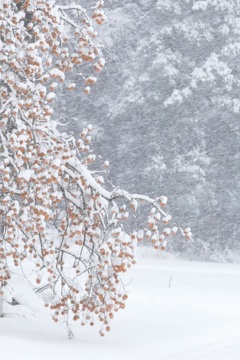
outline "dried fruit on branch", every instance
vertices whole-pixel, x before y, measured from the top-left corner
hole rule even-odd
[[[4,294],[4,290],[11,277],[11,263],[18,267],[26,263],[31,264],[31,273],[27,277],[37,292],[42,293],[53,314],[53,319],[56,323],[59,318],[81,320],[81,324],[94,324],[96,317],[102,324],[101,335],[110,330],[109,323],[113,316],[113,312],[124,308],[127,295],[120,278],[121,274],[136,263],[134,252],[136,244],[145,238],[151,240],[157,248],[166,249],[166,241],[162,242],[163,236],[169,235],[171,231],[168,227],[161,231],[162,225],[172,220],[161,208],[166,205],[166,197],[154,199],[141,195],[129,193],[118,188],[111,191],[103,188],[104,178],[89,168],[96,160],[90,149],[92,128],[90,125],[82,131],[78,140],[71,134],[60,133],[56,130],[57,124],[51,118],[53,112],[52,103],[55,99],[58,82],[65,82],[66,72],[86,61],[87,62],[98,57],[98,49],[94,42],[91,19],[80,5],[58,6],[46,0],[32,0],[26,1],[16,0],[0,2],[0,46],[1,50],[0,115],[0,142],[1,148],[0,169],[0,291]],[[123,221],[129,218],[132,210],[136,212],[142,200],[149,205],[148,230],[140,230],[130,233],[124,229]],[[94,10],[93,18],[100,24],[104,19],[102,7],[104,1],[99,1]],[[72,55],[65,32],[66,24],[74,31],[71,41],[76,43]],[[90,85],[96,84],[96,77],[88,76],[85,82],[85,92],[90,93]],[[95,70],[100,69],[106,64],[102,57],[94,66]],[[75,12],[79,17],[77,22],[71,18],[71,12]],[[188,239],[192,234],[185,228],[184,234]],[[75,84],[68,84],[68,90],[74,90]],[[108,168],[109,164],[105,162],[102,167]]]

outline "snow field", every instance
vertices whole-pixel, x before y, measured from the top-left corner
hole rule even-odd
[[[129,297],[126,309],[117,313],[111,325],[112,331],[103,338],[98,335],[98,328],[80,327],[78,323],[73,323],[73,328],[76,338],[72,340],[67,339],[66,332],[64,325],[56,325],[49,317],[46,310],[35,312],[26,307],[6,307],[7,317],[0,319],[0,360],[3,356],[10,360],[45,360],[56,359],[60,360],[81,358],[87,360],[135,360],[240,360],[240,265],[187,262],[173,259],[147,258],[139,258],[138,264],[131,270],[124,280],[129,292]]]

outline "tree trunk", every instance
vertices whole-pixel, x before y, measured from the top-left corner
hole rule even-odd
[[[0,318],[4,316],[3,311],[3,290],[2,292],[0,287]]]

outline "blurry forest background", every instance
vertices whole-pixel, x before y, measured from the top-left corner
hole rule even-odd
[[[240,257],[240,161],[240,61],[240,0],[207,0],[203,1],[187,0],[106,0],[105,11],[108,17],[108,22],[99,29],[99,34],[104,46],[103,53],[107,63],[105,70],[98,77],[98,82],[89,95],[80,90],[70,93],[63,89],[57,104],[57,115],[69,125],[60,128],[64,131],[80,132],[82,127],[90,123],[94,125],[95,133],[94,145],[97,153],[110,162],[110,168],[108,176],[110,189],[112,184],[118,185],[131,192],[140,192],[152,196],[167,195],[170,201],[170,212],[177,223],[183,226],[191,226],[195,243],[191,244],[180,240],[172,243],[170,251],[180,253],[191,259],[201,259],[217,261],[239,261]],[[89,8],[91,1],[81,0],[81,4]],[[79,75],[73,74],[75,83]]]

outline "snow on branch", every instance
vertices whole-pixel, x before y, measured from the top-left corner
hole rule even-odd
[[[77,68],[83,63],[90,64],[90,72],[100,72],[105,64],[105,60],[99,57],[98,46],[93,42],[96,36],[90,17],[80,5],[57,6],[46,0],[5,0],[0,3],[0,71],[2,75],[0,85],[1,108],[0,115],[0,297],[4,296],[4,290],[11,280],[11,274],[15,268],[21,269],[34,289],[44,297],[45,306],[50,307],[54,321],[64,318],[67,324],[71,319],[80,321],[82,325],[89,324],[93,326],[97,318],[102,325],[100,335],[110,330],[109,323],[114,316],[114,312],[124,308],[128,297],[120,276],[136,263],[135,250],[137,243],[144,240],[152,243],[156,249],[166,249],[169,236],[176,233],[177,227],[170,227],[171,217],[162,208],[167,204],[167,198],[163,196],[153,200],[146,195],[132,194],[118,188],[110,191],[104,187],[104,177],[93,169],[96,158],[91,149],[91,125],[84,129],[78,139],[70,134],[62,134],[58,132],[52,118],[54,101],[58,82],[65,84],[68,80],[66,73]],[[149,212],[145,228],[132,229],[130,212],[136,212],[142,201],[149,205]],[[106,18],[102,9],[103,1],[99,1],[93,9],[92,19],[101,25]],[[90,86],[96,84],[97,78],[91,74],[85,77],[85,92],[89,92]],[[67,10],[75,10],[83,16],[79,19],[81,26],[76,26],[70,12],[66,15]],[[66,22],[74,27],[73,32],[67,35]],[[190,240],[192,232],[188,228],[183,234]],[[70,83],[68,90],[75,90],[75,84]],[[104,168],[109,166],[105,161]],[[126,220],[130,224],[125,227]]]

